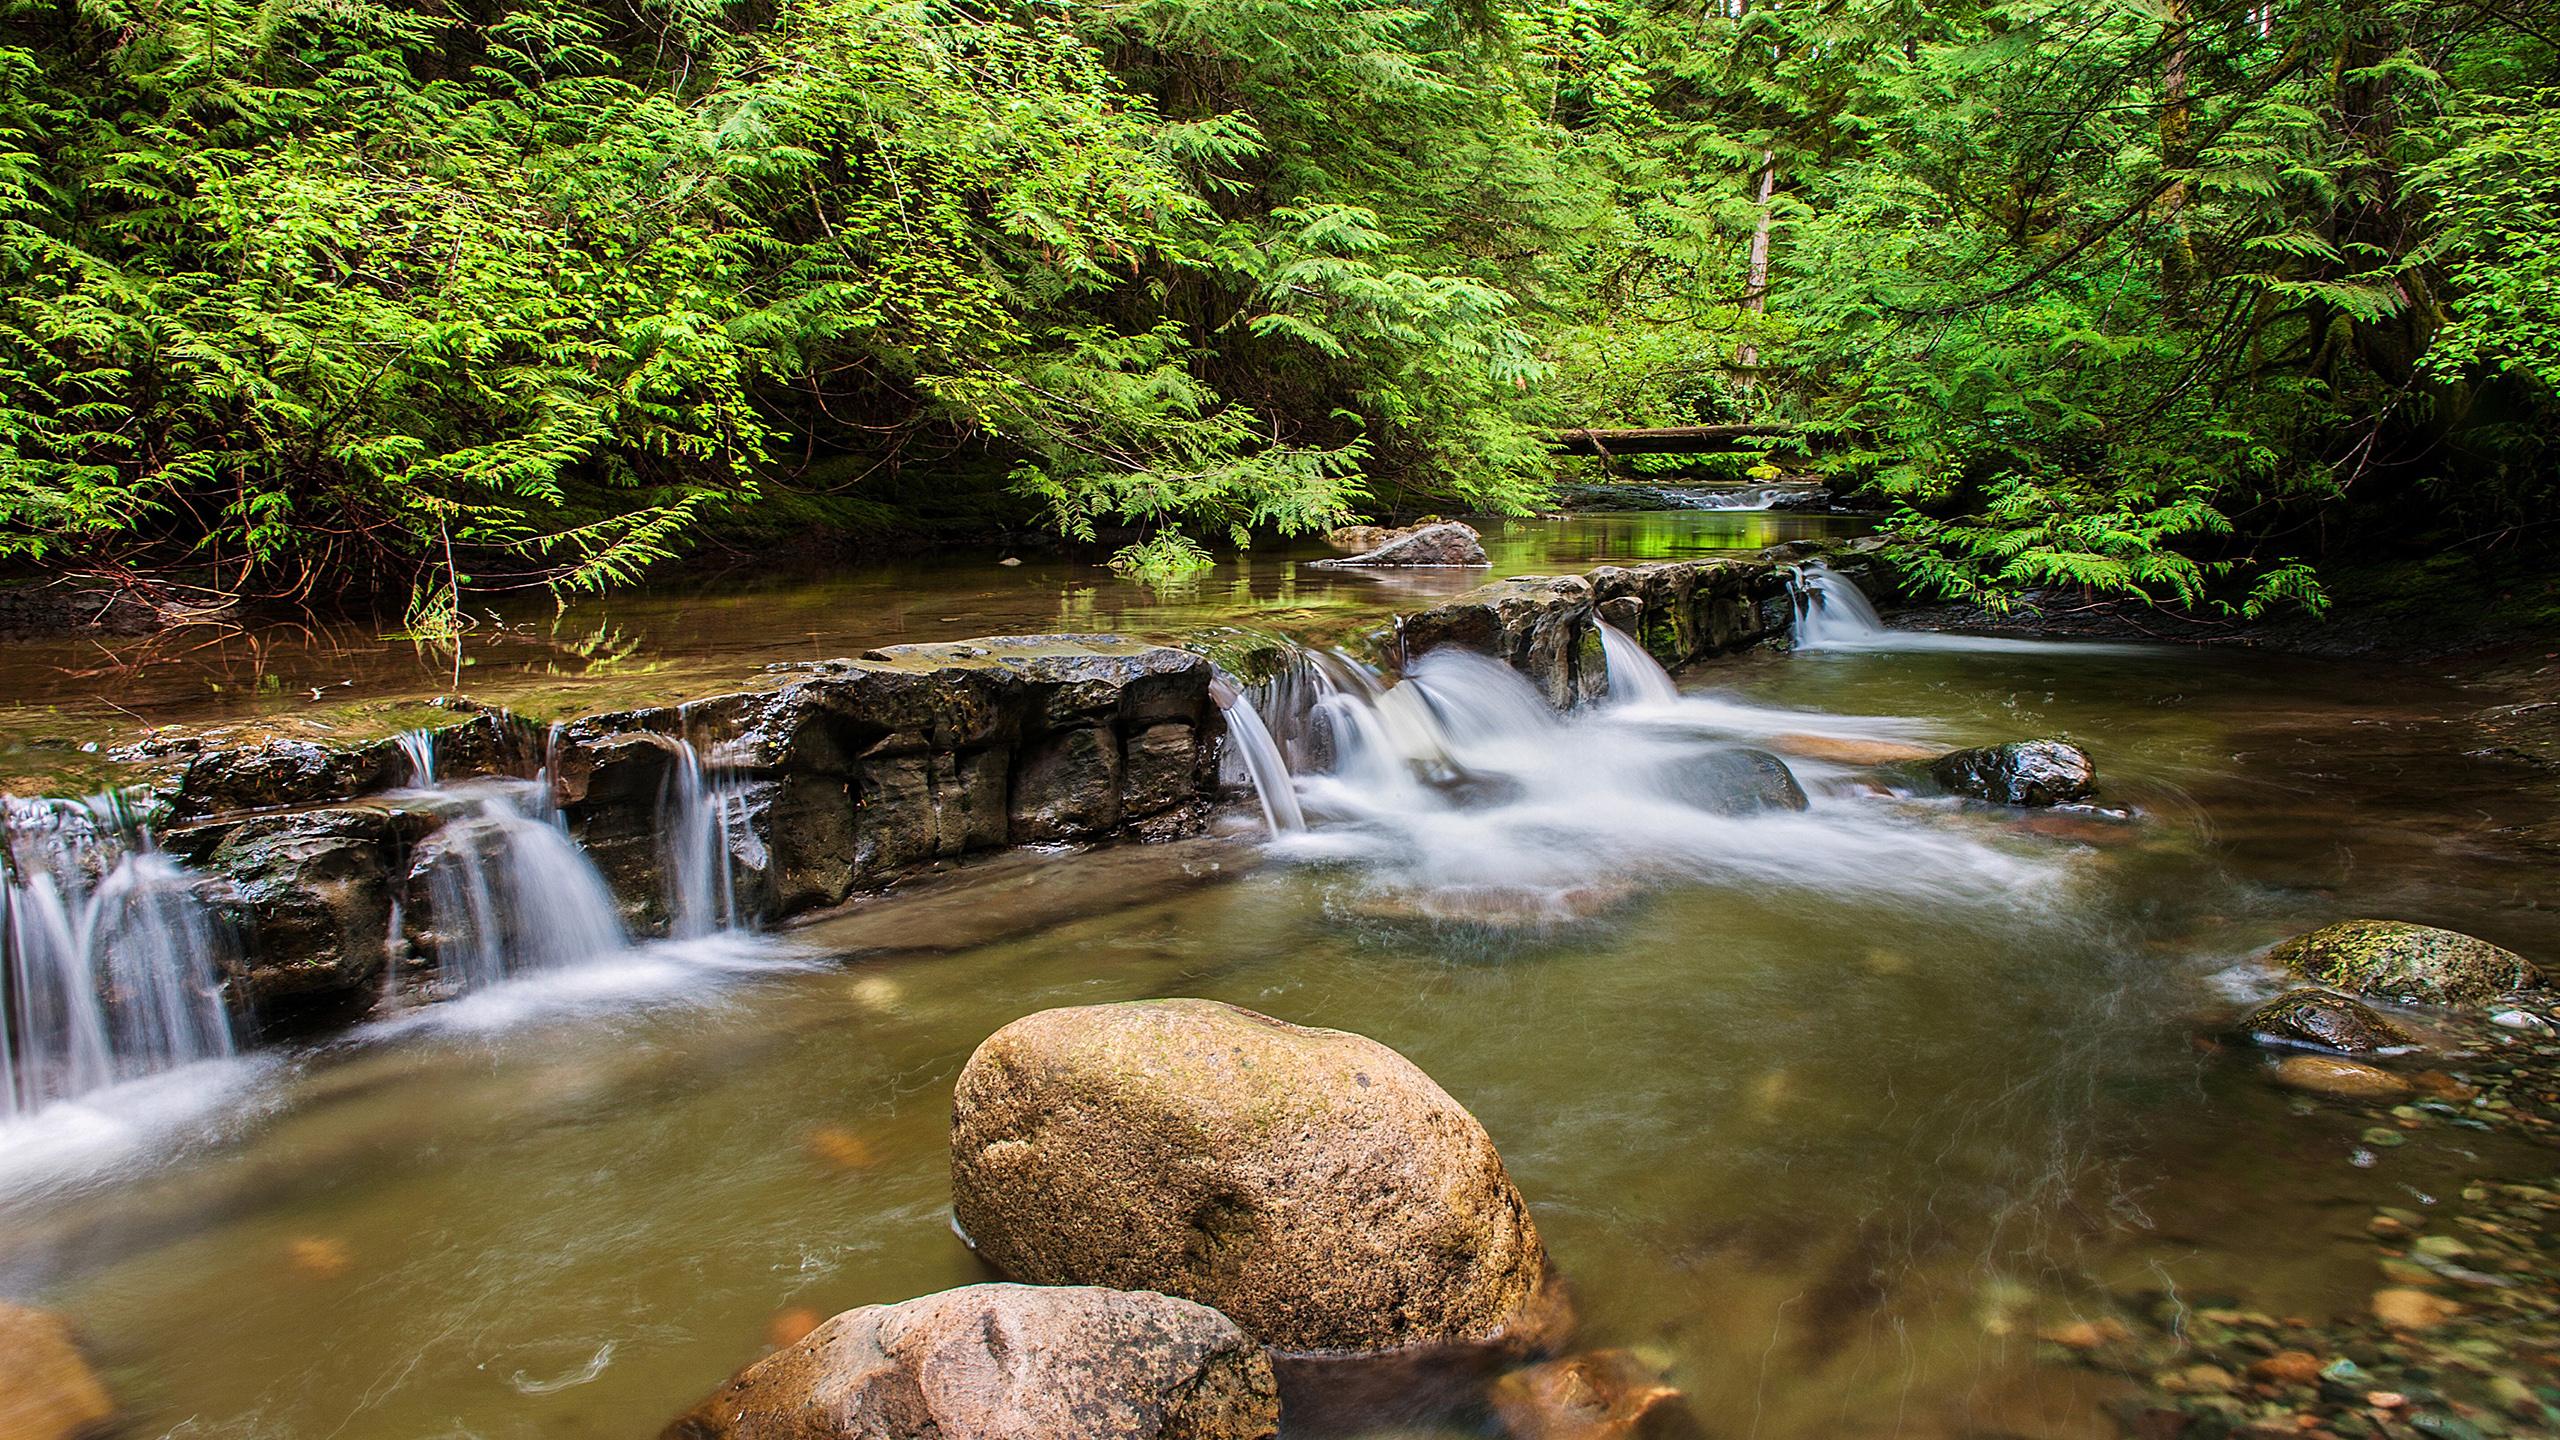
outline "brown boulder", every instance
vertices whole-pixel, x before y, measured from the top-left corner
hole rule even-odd
[[[1424,1345],[1535,1348],[1547,1309],[1547,1256],[1526,1208],[1480,1123],[1406,1059],[1365,1036],[1297,1026],[1222,1003],[1176,999],[1049,1010],[1012,1023],[983,1044],[961,1072],[954,1097],[953,1172],[956,1217],[983,1257],[1010,1277],[1032,1282],[1153,1289],[1214,1305],[1274,1349],[1294,1355],[1372,1353]]]
[[[1932,747],[1899,740],[1804,733],[1787,733],[1768,738],[1766,748],[1787,756],[1847,765],[1870,766],[1935,758],[1939,752]]]
[[[45,1311],[0,1302],[0,1434],[15,1440],[81,1440],[102,1433],[114,1418],[116,1406],[100,1381],[81,1356],[66,1321]]]
[[[2375,1292],[2371,1299],[2371,1309],[2376,1319],[2390,1329],[2413,1331],[2432,1329],[2464,1313],[2466,1307],[2458,1302],[2424,1291],[2410,1288],[2386,1288]]]
[[[1270,1361],[1232,1321],[1207,1307],[1167,1296],[1092,1288],[984,1284],[842,1313],[737,1375],[663,1433],[663,1440],[1263,1440],[1276,1434],[1279,1402]]]

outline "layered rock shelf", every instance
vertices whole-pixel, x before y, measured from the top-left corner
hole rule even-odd
[[[1767,561],[1719,559],[1596,569],[1581,577],[1518,577],[1489,584],[1399,623],[1399,641],[1406,661],[1448,644],[1498,658],[1527,676],[1552,706],[1571,709],[1607,694],[1607,676],[1598,623],[1605,620],[1631,635],[1667,668],[1737,651],[1786,636],[1793,614],[1784,572]]]
[[[746,912],[776,918],[832,904],[926,864],[1007,845],[1180,835],[1199,827],[1212,794],[1220,729],[1205,658],[1110,636],[1041,636],[893,647],[854,659],[778,668],[767,684],[672,705],[589,716],[547,730],[483,712],[435,734],[439,780],[545,774],[567,832],[596,863],[636,932],[662,931],[667,923],[660,816],[684,746],[704,757],[732,793],[727,860]],[[466,812],[446,792],[413,788],[394,741],[338,748],[295,740],[202,752],[186,760],[169,796],[164,846],[197,867],[240,940],[229,978],[265,1021],[337,1002],[364,1002],[381,990],[383,969],[429,952],[440,921],[426,863]]]
[[[551,787],[542,802],[599,871],[632,934],[666,933],[671,923],[665,829],[670,788],[707,772],[723,787],[725,868],[739,914],[772,921],[824,908],[937,863],[1008,846],[1176,837],[1199,829],[1216,797],[1224,722],[1210,691],[1216,664],[1198,653],[1109,635],[1046,635],[889,647],[852,659],[777,666],[735,691],[540,726],[501,711],[463,709],[431,736],[436,781],[543,777]],[[162,846],[204,877],[202,892],[233,936],[224,981],[256,1030],[356,1014],[426,970],[458,922],[438,913],[437,858],[486,844],[484,804],[457,790],[420,785],[418,749],[389,736],[350,744],[294,738],[163,737],[123,753],[150,770]],[[1440,646],[1463,646],[1513,665],[1558,709],[1591,704],[1607,693],[1599,623],[1608,618],[1671,667],[1783,637],[1791,617],[1784,572],[1771,561],[1703,560],[1497,581],[1399,622],[1388,661],[1407,663]]]

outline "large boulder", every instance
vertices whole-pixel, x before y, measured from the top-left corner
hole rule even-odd
[[[1803,812],[1809,808],[1809,798],[1794,774],[1781,758],[1762,749],[1739,747],[1714,751],[1684,760],[1663,780],[1666,794],[1719,815],[1741,816],[1773,811]]]
[[[2412,1038],[2377,1012],[2351,999],[2322,990],[2300,988],[2274,998],[2251,1012],[2242,1022],[2243,1033],[2261,1042],[2360,1054],[2410,1046]]]
[[[1415,1066],[1382,1044],[1351,1033],[1302,1027],[1222,1003],[1174,999],[1049,1010],[1012,1023],[985,1042],[962,1070],[954,1094],[953,1173],[956,1218],[984,1259],[1017,1280],[1160,1290],[1216,1306],[1274,1349],[1294,1355],[1345,1355],[1423,1346],[1536,1348],[1553,1316],[1546,1251],[1483,1126]]]
[[[2009,805],[2047,806],[2087,799],[2096,792],[2095,767],[2085,752],[2060,740],[2034,739],[1954,752],[1937,758],[1928,769],[1933,780],[1952,793]]]
[[[83,1358],[65,1321],[49,1312],[0,1302],[0,1434],[15,1440],[87,1440],[104,1432],[113,1420],[117,1409],[102,1383]]]
[[[1446,522],[1422,527],[1396,535],[1364,553],[1312,562],[1319,568],[1386,567],[1482,567],[1490,564],[1477,531],[1462,523]]]
[[[2535,965],[2518,954],[2460,932],[2397,921],[2358,919],[2335,924],[2279,944],[2267,957],[2296,975],[2352,993],[2419,1003],[2452,1006],[2484,1006],[2511,992],[2539,987],[2543,981]]]
[[[664,1440],[1262,1440],[1276,1434],[1279,1405],[1273,1370],[1261,1347],[1225,1316],[1205,1306],[1160,1294],[1092,1288],[982,1284],[841,1314],[737,1375],[664,1432]]]

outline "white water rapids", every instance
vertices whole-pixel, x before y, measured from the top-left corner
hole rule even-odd
[[[1289,773],[1263,724],[1240,700],[1229,708],[1246,734],[1267,813],[1296,807],[1305,827],[1275,828],[1273,851],[1281,859],[1351,868],[1354,910],[1383,917],[1477,922],[1498,926],[1571,920],[1607,910],[1645,888],[1678,881],[1907,896],[1937,902],[2027,909],[2050,902],[2065,874],[2059,860],[1951,823],[1946,805],[1914,797],[1871,765],[1839,760],[1865,746],[1881,756],[1908,756],[1929,733],[1922,722],[1772,708],[1709,695],[1687,696],[1632,638],[1604,629],[1612,696],[1603,706],[1559,716],[1507,665],[1458,649],[1432,651],[1395,685],[1339,656],[1328,657],[1307,713],[1278,723],[1311,734],[1310,761]]]

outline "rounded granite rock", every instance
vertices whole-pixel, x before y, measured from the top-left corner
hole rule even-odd
[[[1043,1011],[1008,1025],[978,1048],[956,1082],[952,1159],[956,1218],[984,1259],[1019,1281],[1161,1290],[1214,1306],[1284,1355],[1344,1355],[1426,1346],[1536,1346],[1556,1310],[1542,1240],[1482,1125],[1417,1067],[1378,1042],[1346,1032],[1301,1027],[1223,1003],[1177,998]]]
[[[1205,1306],[1163,1295],[1092,1288],[982,1284],[839,1314],[739,1374],[664,1432],[663,1440],[1266,1440],[1277,1433],[1279,1399],[1272,1367],[1262,1348],[1226,1317]]]

